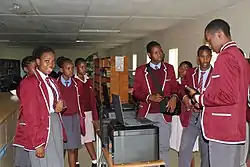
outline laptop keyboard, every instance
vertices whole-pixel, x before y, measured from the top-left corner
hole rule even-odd
[[[126,125],[133,126],[140,126],[141,124],[141,123],[134,119],[126,119],[124,120],[126,124]]]

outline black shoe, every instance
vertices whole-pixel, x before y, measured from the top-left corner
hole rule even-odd
[[[92,163],[92,167],[97,167],[97,164]]]

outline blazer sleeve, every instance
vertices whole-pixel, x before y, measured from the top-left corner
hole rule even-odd
[[[144,91],[142,88],[142,79],[144,76],[143,77],[143,72],[141,68],[137,68],[135,74],[133,88],[133,95],[135,98],[136,99],[142,102],[148,102],[149,95],[150,95],[149,93]]]
[[[213,73],[211,77],[210,84],[209,84],[207,89],[204,93],[199,96],[199,103],[203,106],[223,106],[236,104],[239,99],[239,96],[238,89],[240,85],[239,74],[239,67],[237,63],[231,54],[227,53],[224,53],[218,57],[217,61],[213,70]]]
[[[40,133],[40,124],[43,124],[40,113],[44,111],[39,111],[39,100],[37,95],[37,90],[32,81],[33,80],[25,80],[21,83],[20,88],[20,95],[21,103],[23,111],[23,116],[24,116],[27,128],[27,134],[30,139],[31,137],[31,141],[34,148],[37,148],[45,144],[43,138],[42,133]]]
[[[180,98],[184,99],[182,98],[186,95],[187,95],[185,88],[186,85],[190,87],[193,87],[192,74],[193,76],[194,71],[191,67],[189,70],[188,68],[186,75],[184,76],[180,85]]]

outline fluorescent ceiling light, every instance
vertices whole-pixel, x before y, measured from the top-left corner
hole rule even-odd
[[[11,41],[8,40],[0,40],[0,43],[7,43]]]
[[[120,33],[120,30],[110,29],[109,31],[108,29],[106,30],[92,29],[80,29],[79,32],[96,33],[94,32],[99,33]]]
[[[90,41],[80,40],[76,40],[77,43],[103,43],[105,41]]]

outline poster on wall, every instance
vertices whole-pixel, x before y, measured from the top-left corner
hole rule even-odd
[[[123,72],[124,70],[124,57],[122,56],[116,56],[115,59],[115,68],[117,72]]]

